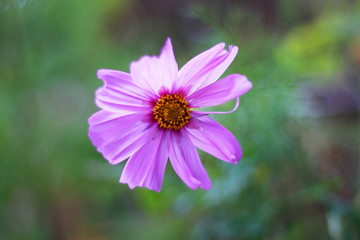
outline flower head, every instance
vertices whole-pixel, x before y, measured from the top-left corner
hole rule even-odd
[[[89,119],[89,137],[100,153],[112,164],[117,164],[128,159],[120,179],[120,183],[127,183],[130,188],[138,187],[146,187],[152,190],[160,191],[168,158],[175,171],[188,187],[194,190],[199,187],[207,190],[211,188],[211,182],[200,160],[196,147],[224,161],[236,164],[243,155],[239,144],[233,135],[225,128],[207,115],[219,112],[202,112],[197,110],[202,107],[219,105],[233,99],[237,98],[237,104],[234,110],[238,107],[238,97],[251,89],[252,85],[244,75],[232,74],[218,80],[236,56],[238,50],[237,46],[230,46],[228,52],[225,48],[225,44],[221,43],[200,54],[192,59],[179,70],[174,55],[171,41],[169,37],[159,56],[144,56],[130,65],[130,74],[114,70],[100,69],[97,74],[100,79],[104,81],[104,85],[96,91],[96,105],[102,109],[94,114]]]

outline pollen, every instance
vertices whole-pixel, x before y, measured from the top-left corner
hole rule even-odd
[[[178,93],[174,94],[168,94],[162,95],[160,99],[157,102],[153,109],[153,115],[159,126],[161,128],[173,130],[179,130],[183,128],[189,121],[191,117],[191,112],[185,97]]]

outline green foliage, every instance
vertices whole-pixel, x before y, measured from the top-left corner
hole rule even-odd
[[[334,10],[327,12],[311,22],[294,28],[285,38],[282,43],[277,49],[275,56],[281,67],[285,68],[299,74],[315,75],[321,78],[329,79],[333,75],[339,72],[344,65],[343,59],[339,58],[346,50],[345,48],[359,33],[360,23],[359,10],[355,9]]]

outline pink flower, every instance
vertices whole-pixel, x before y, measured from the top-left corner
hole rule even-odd
[[[96,105],[102,109],[94,114],[89,119],[89,137],[100,153],[112,164],[117,164],[129,158],[120,178],[120,183],[127,183],[131,189],[139,186],[160,192],[167,162],[169,158],[175,171],[188,187],[194,190],[199,187],[208,191],[211,187],[211,182],[200,160],[196,147],[224,161],[236,164],[243,155],[239,144],[235,138],[229,131],[207,115],[215,112],[202,112],[197,110],[202,107],[219,105],[237,97],[236,109],[238,105],[238,97],[251,89],[252,85],[244,75],[232,74],[218,80],[236,56],[238,50],[237,46],[230,46],[228,52],[225,48],[225,43],[218,44],[192,59],[179,70],[174,55],[171,41],[169,37],[159,56],[144,56],[130,65],[130,74],[114,70],[101,69],[97,71],[98,78],[104,81],[104,85],[96,91]]]

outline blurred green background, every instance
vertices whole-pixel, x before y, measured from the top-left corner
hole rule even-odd
[[[0,239],[66,239],[72,240],[139,239],[276,239],[284,240],[340,239],[360,239],[359,151],[360,147],[360,1],[258,0],[191,1],[159,0],[109,0],[99,1],[77,0],[0,0]],[[103,84],[96,77],[97,68],[107,68],[129,71],[129,63],[146,54],[158,54],[168,35],[172,38],[176,58],[180,66],[197,54],[220,42],[239,46],[238,56],[226,73],[240,73],[246,75],[253,84],[253,89],[241,97],[240,107],[235,113],[213,117],[233,132],[243,148],[244,156],[239,165],[228,164],[200,151],[201,158],[214,185],[210,191],[192,191],[178,178],[168,162],[161,194],[143,189],[129,190],[128,186],[117,183],[125,163],[114,166],[109,165],[92,145],[87,135],[89,116],[98,110],[94,103],[94,91]],[[234,103],[230,102],[213,109],[230,110]]]

